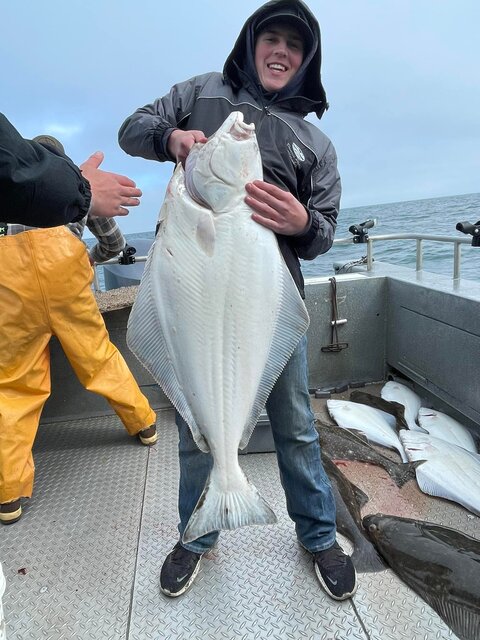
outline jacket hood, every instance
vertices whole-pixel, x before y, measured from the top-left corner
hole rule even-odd
[[[246,21],[224,65],[223,73],[226,80],[236,89],[244,86],[266,104],[274,102],[291,103],[294,109],[305,114],[313,111],[320,119],[328,106],[326,95],[321,80],[321,41],[319,23],[305,3],[300,0],[270,0],[253,13]],[[276,21],[286,22],[298,28],[303,37],[305,46],[304,60],[300,68],[290,82],[278,93],[268,93],[262,87],[255,68],[255,39],[259,32],[271,22]]]

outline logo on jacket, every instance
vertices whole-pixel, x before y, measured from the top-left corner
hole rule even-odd
[[[300,163],[305,161],[305,156],[301,148],[295,143],[287,143],[287,147],[289,156],[294,166],[298,168],[300,165]]]

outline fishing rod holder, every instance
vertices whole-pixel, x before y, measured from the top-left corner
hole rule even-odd
[[[127,244],[126,243],[125,247],[121,253],[118,260],[119,264],[126,265],[135,264],[135,259],[134,255],[136,252],[136,248]]]
[[[368,230],[372,228],[376,225],[377,221],[376,219],[369,219],[362,223],[349,226],[349,232],[353,234],[353,243],[358,244],[366,243],[369,238],[368,234]]]
[[[472,235],[472,246],[480,247],[480,220],[473,224],[467,221],[461,222],[456,223],[456,230],[457,230],[467,235]]]

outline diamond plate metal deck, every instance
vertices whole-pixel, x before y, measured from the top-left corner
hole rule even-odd
[[[116,416],[96,419],[41,425],[35,446],[36,480],[32,500],[26,503],[22,519],[17,523],[0,529],[0,555],[7,583],[4,604],[8,640],[126,639],[146,473],[149,451],[128,435]]]
[[[260,454],[241,456],[241,466],[275,511],[279,520],[278,525],[246,528],[232,532],[223,532],[216,548],[204,557],[201,570],[193,588],[181,598],[171,599],[159,594],[158,578],[163,559],[178,539],[176,507],[178,470],[176,451],[177,437],[172,414],[162,413],[159,418],[161,442],[154,454],[157,462],[149,465],[145,501],[145,512],[142,527],[129,639],[138,640],[163,638],[183,640],[198,638],[221,640],[244,639],[328,639],[345,638],[363,640],[367,638],[350,603],[335,603],[322,592],[314,575],[309,555],[297,545],[293,524],[288,518],[277,469],[275,454]]]
[[[428,640],[456,638],[434,612],[390,571],[359,576],[359,589],[353,601],[338,603],[325,596],[316,581],[308,554],[297,545],[293,525],[287,515],[274,454],[252,454],[239,457],[243,469],[277,512],[278,525],[223,532],[216,548],[206,558],[193,588],[179,599],[168,599],[159,592],[158,579],[162,561],[177,539],[177,441],[172,410],[158,412],[159,443],[149,450],[130,439],[115,416],[41,425],[35,448],[37,472],[34,496],[18,524],[0,528],[0,557],[8,586],[3,599],[8,640],[237,640],[386,640],[391,639]],[[445,501],[427,498],[423,511],[415,516],[440,522],[478,536],[478,519]],[[372,495],[367,511],[375,511],[380,504]]]

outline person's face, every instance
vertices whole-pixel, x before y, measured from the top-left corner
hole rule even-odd
[[[270,92],[279,91],[291,80],[302,64],[304,52],[303,41],[298,30],[281,24],[272,24],[258,36],[255,47],[255,63],[257,74],[264,89]]]

